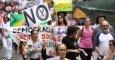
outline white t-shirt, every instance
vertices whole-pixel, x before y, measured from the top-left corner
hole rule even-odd
[[[112,35],[109,33],[107,34],[101,33],[99,37],[99,48],[102,55],[104,55],[108,52],[109,48],[109,44],[108,46],[110,40],[113,40],[114,39]]]
[[[5,28],[7,28],[11,25],[10,24],[9,22],[5,23],[7,24],[3,23],[2,26],[4,28],[4,32],[3,32],[5,36],[9,37],[7,38],[6,39],[3,35],[3,47],[4,51],[3,49],[4,54],[3,52],[4,56],[5,57],[9,59],[11,59],[12,55],[12,40],[9,35],[8,30]]]
[[[29,48],[29,50],[34,49],[32,48],[37,48],[37,51],[30,51],[30,58],[35,59],[36,59],[40,56],[38,55],[42,55],[41,54],[42,47],[40,42],[38,41],[34,43],[32,42],[34,41],[30,40],[27,42],[27,44]],[[30,48],[30,46],[31,46],[31,47]]]
[[[8,32],[6,28],[10,26],[10,23],[8,21],[5,25],[5,23],[2,24],[2,28],[4,28],[4,35],[7,36],[8,36]],[[3,35],[3,46],[7,48],[9,45],[7,45],[7,42],[11,42],[10,43],[13,41],[7,41],[12,39],[10,38],[5,38]]]

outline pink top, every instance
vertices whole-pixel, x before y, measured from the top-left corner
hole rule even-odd
[[[88,29],[87,30],[84,26],[83,28],[82,35],[80,41],[79,47],[82,48],[93,48],[92,38],[93,34],[93,32],[94,32],[92,28]]]

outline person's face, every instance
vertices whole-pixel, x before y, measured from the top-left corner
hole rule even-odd
[[[59,16],[64,16],[64,14],[62,13],[60,13]]]
[[[72,14],[70,14],[69,17],[69,19],[72,19]]]
[[[91,23],[89,18],[86,18],[85,22],[84,20],[84,25],[86,26],[90,26]]]
[[[12,12],[15,12],[16,11],[16,7],[13,7],[12,10]]]
[[[57,55],[61,57],[59,58],[65,58],[66,54],[66,46],[65,45],[62,45],[58,46],[58,48]]]
[[[99,21],[99,24],[103,24],[102,23],[105,19],[102,17],[100,17],[98,21]]]
[[[59,16],[59,22],[63,22],[63,17],[61,16]]]
[[[10,2],[12,3],[9,5],[14,6],[14,2]]]
[[[109,26],[108,23],[102,23],[102,27],[103,31],[105,34],[109,32],[108,30]]]
[[[32,38],[33,40],[37,40],[38,38],[38,32],[37,31],[33,31]]]
[[[18,10],[18,13],[21,14],[22,14],[22,9]]]
[[[9,6],[11,4],[8,2],[6,2],[6,6]]]
[[[109,42],[109,46],[110,50],[111,50],[115,49],[115,46],[113,46],[112,42]]]
[[[6,22],[8,22],[8,16],[4,16],[4,17],[3,21]]]

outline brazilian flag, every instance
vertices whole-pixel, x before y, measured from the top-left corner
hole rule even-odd
[[[13,12],[10,16],[10,26],[12,27],[16,27],[21,26],[25,24],[24,15],[22,14],[13,14]]]
[[[13,12],[10,16],[10,27],[15,27],[27,25],[25,24],[26,22],[23,14],[13,14]],[[43,21],[45,22],[38,22],[39,25],[47,25],[47,21]]]

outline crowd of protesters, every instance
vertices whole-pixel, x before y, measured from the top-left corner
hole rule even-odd
[[[56,48],[56,55],[59,56],[60,56],[60,60],[91,60],[93,50],[94,52],[95,50],[98,54],[100,56],[96,58],[101,60],[103,60],[101,59],[108,60],[115,60],[115,36],[113,27],[109,24],[105,15],[100,15],[96,17],[95,27],[94,29],[91,25],[91,21],[90,17],[83,17],[84,20],[82,28],[79,28],[79,22],[74,19],[73,16],[74,11],[68,12],[54,12],[54,10],[51,14],[52,20],[50,21],[48,21],[47,25],[54,26],[68,26],[66,36],[62,38],[62,43],[57,45]],[[46,60],[47,58],[51,58],[54,56],[50,56],[46,55],[46,41],[42,41],[38,40],[38,37],[39,31],[34,29],[31,32],[31,40],[29,42],[21,41],[20,40],[19,48],[18,46],[10,37],[8,33],[6,28],[9,26],[10,26],[10,14],[13,13],[18,14],[22,14],[22,10],[26,9],[24,8],[17,8],[18,3],[14,2],[9,2],[7,1],[3,3],[1,0],[0,5],[0,15],[3,16],[3,20],[2,27],[4,27],[5,28],[0,28],[0,33],[2,34],[3,38],[2,40],[3,44],[3,52],[4,50],[3,56],[3,60],[12,60],[12,42],[15,48],[16,53],[17,52],[19,51],[20,55],[21,55],[23,60],[27,60],[28,53],[30,57],[30,60]],[[51,6],[50,8],[52,8]],[[18,50],[16,49],[20,49]],[[78,57],[80,58],[77,58]],[[99,58],[100,57],[102,58]]]

